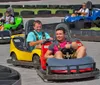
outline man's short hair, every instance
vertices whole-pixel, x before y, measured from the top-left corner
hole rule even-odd
[[[65,28],[61,27],[59,28],[57,28],[56,31],[61,30],[62,30],[65,35]]]
[[[39,20],[35,20],[33,23],[33,25],[34,27],[36,23],[41,24],[43,23]]]

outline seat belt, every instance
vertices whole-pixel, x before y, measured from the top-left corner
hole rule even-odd
[[[46,39],[45,32],[42,32],[42,39]]]
[[[39,40],[37,33],[33,30],[34,35],[36,36],[36,40]]]
[[[36,40],[39,40],[38,34],[34,31],[32,32],[35,34],[36,38]],[[42,32],[42,39],[46,39],[45,32]]]

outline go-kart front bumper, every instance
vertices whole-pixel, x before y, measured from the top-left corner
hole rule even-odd
[[[28,67],[32,67],[37,68],[41,66],[38,64],[34,64],[33,62],[29,61],[21,61],[17,60],[13,61],[12,59],[7,59],[7,63],[15,65],[24,66]]]
[[[0,39],[0,44],[5,44],[10,43],[10,38],[11,37],[7,38]]]
[[[46,72],[40,69],[37,69],[37,73],[44,81],[53,80],[67,80],[80,79],[88,78],[95,77],[99,75],[99,69],[94,70],[90,72],[79,73],[71,74],[49,74]]]
[[[8,42],[10,42],[11,32],[6,30],[4,31],[0,31],[0,44],[10,43]]]

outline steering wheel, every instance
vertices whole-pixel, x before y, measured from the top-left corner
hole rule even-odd
[[[63,48],[62,47],[61,51],[63,54],[70,53],[68,54],[72,54],[76,51],[74,49],[70,48],[71,49]]]
[[[49,42],[52,42],[52,40],[48,39],[44,39],[43,43],[41,44],[45,44]]]
[[[62,54],[63,52],[64,58],[69,59],[71,58],[71,54],[72,54],[76,51],[72,48],[68,48],[70,49],[64,48],[62,48],[61,50]]]

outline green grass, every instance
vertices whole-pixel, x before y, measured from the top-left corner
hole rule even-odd
[[[74,11],[71,9],[14,9],[15,12],[19,12],[20,14],[20,11],[24,10],[28,10],[31,11],[29,10],[34,11],[35,14],[37,14],[39,10],[50,10],[52,14],[56,14],[54,13],[58,10],[68,10],[70,14],[71,13]],[[0,13],[4,13],[6,10],[7,9],[0,9]]]
[[[91,30],[100,31],[100,28],[96,27],[92,27],[92,28],[80,29],[83,30]]]

